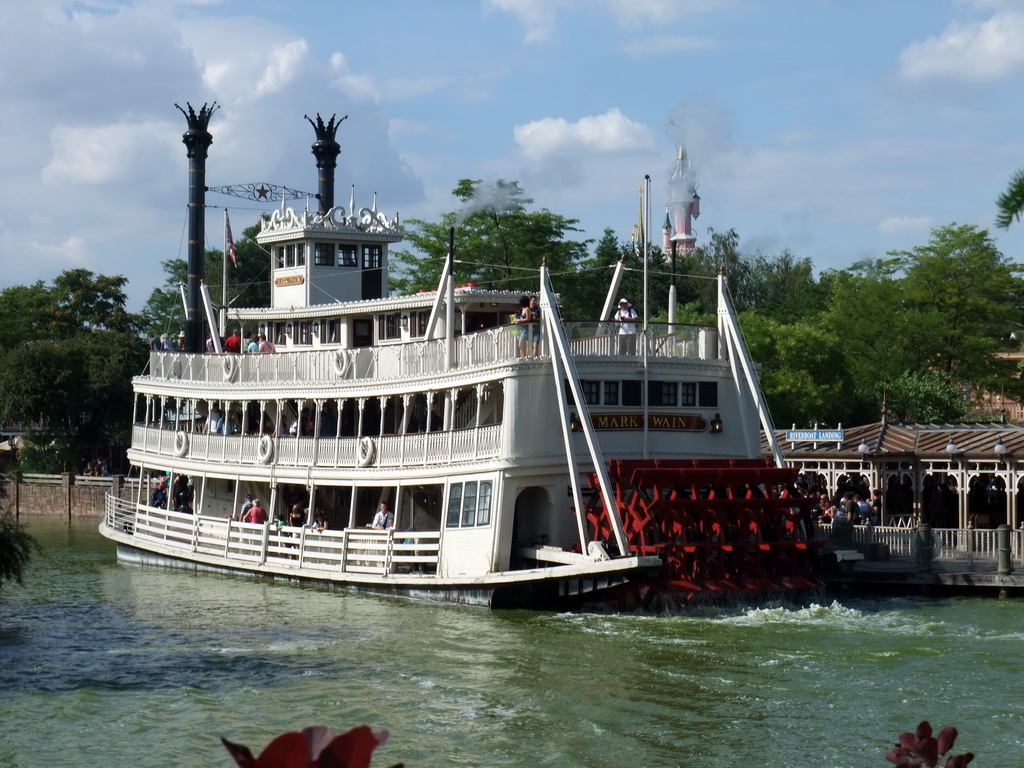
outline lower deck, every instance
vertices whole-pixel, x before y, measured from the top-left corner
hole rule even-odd
[[[652,578],[662,569],[659,557],[627,557],[611,560],[602,554],[584,555],[553,548],[549,557],[543,547],[524,548],[519,561],[533,563],[535,567],[467,576],[446,576],[440,571],[440,533],[436,531],[379,530],[364,528],[318,531],[305,526],[287,526],[272,522],[256,524],[138,505],[108,495],[101,533],[117,542],[119,560],[147,564],[175,565],[195,569],[243,573],[350,587],[364,591],[444,602],[495,607],[526,605],[534,607],[566,607],[588,601],[601,601],[604,593],[615,590],[632,578]]]

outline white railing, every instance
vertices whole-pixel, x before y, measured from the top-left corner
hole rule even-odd
[[[143,505],[139,506],[107,494],[104,524],[109,529],[127,534],[144,550],[146,540],[186,553],[197,553],[221,558],[225,566],[269,565],[323,572],[325,576],[349,573],[385,575],[400,573],[437,574],[440,531],[384,531],[369,529],[351,529],[317,532],[307,527],[279,527],[273,522],[260,525],[219,518],[180,513]]]
[[[272,437],[272,461],[261,461],[259,450],[260,435],[225,435],[202,433],[186,433],[186,447],[182,454],[176,431],[152,426],[134,425],[131,445],[136,450],[173,459],[186,458],[191,460],[264,466],[333,467],[398,467],[433,464],[439,462],[480,461],[498,458],[501,445],[501,425],[441,432],[388,435],[370,438],[373,446],[372,461],[360,462],[360,437]]]
[[[349,349],[331,349],[313,348],[269,354],[198,354],[150,352],[149,374],[152,378],[217,384],[234,383],[312,383],[377,380],[438,375],[446,372],[444,339],[436,339]],[[718,359],[718,338],[715,329],[684,325],[650,324],[646,333],[637,333],[635,344],[625,348],[618,335],[616,323],[564,323],[572,354],[575,358],[614,357],[694,359],[709,360]],[[458,336],[455,340],[454,358],[456,369],[465,370],[513,362],[520,358],[515,326],[504,326]],[[542,341],[542,355],[548,355],[548,341]]]
[[[954,529],[932,528],[933,548],[932,564],[936,570],[961,569],[966,566],[989,570],[996,566],[998,557],[998,529]],[[881,544],[886,546],[891,560],[916,560],[918,541],[918,528],[887,526],[853,526],[853,543],[862,545]],[[1012,562],[1024,564],[1024,530],[1011,529],[1009,533],[1010,539],[1010,557]],[[823,525],[819,528],[825,536],[830,529],[831,525]]]

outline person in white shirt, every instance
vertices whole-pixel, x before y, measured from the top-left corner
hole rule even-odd
[[[637,324],[640,319],[629,301],[623,297],[619,301],[619,306],[614,316],[614,320],[619,323],[618,338],[618,353],[623,354],[636,354],[636,344]]]
[[[370,527],[374,529],[383,530],[390,530],[394,528],[394,514],[389,510],[387,502],[381,502]]]

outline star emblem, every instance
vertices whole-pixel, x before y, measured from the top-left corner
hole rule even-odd
[[[264,185],[262,184],[255,190],[259,200],[264,200],[268,199],[269,189]]]

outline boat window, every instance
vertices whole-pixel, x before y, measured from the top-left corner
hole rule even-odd
[[[622,382],[622,406],[642,406],[642,382],[637,380],[626,380]]]
[[[692,407],[696,406],[696,384],[683,382],[681,385],[682,395],[680,404],[684,407]]]
[[[334,266],[334,243],[327,243],[318,242],[314,244],[314,265],[319,266]]]
[[[277,268],[282,268],[284,265],[284,246],[279,246],[275,249],[276,263]]]
[[[330,343],[335,344],[340,342],[340,320],[336,318],[327,320],[327,342]]]
[[[604,405],[619,405],[619,381],[606,381],[604,384]]]
[[[717,393],[718,385],[717,381],[705,381],[699,383],[699,399],[701,407],[718,407],[718,397]]]
[[[352,346],[357,347],[368,347],[373,345],[373,329],[372,318],[368,317],[361,317],[359,318],[353,318],[352,325],[353,336],[352,341]]]
[[[581,380],[582,389],[585,402],[589,405],[600,405],[600,400],[601,382],[592,380]]]
[[[285,247],[285,267],[295,267],[295,251],[294,244],[287,244]]]
[[[378,316],[378,338],[382,340],[392,340],[401,338],[400,325],[400,313],[392,313]]]
[[[378,245],[363,245],[363,269],[379,269],[382,265],[382,247]]]
[[[311,345],[311,323],[308,321],[301,321],[299,324],[299,334],[297,344],[302,345]]]
[[[479,497],[477,509],[477,525],[489,525],[491,508],[491,491],[492,483],[489,481],[481,481],[479,487]]]
[[[354,245],[339,244],[338,249],[338,258],[337,267],[355,267],[358,265],[357,260],[357,247]]]
[[[463,527],[469,527],[474,525],[476,516],[477,486],[477,482],[467,482],[464,486],[463,494],[462,515],[462,519],[461,523]]]
[[[410,337],[417,338],[425,336],[430,315],[429,311],[410,312]]]
[[[274,325],[274,344],[285,345],[286,343],[286,324],[283,322],[276,322]]]
[[[653,407],[656,406],[667,406],[672,407],[677,405],[678,386],[676,382],[653,380],[648,383],[648,404]]]
[[[305,243],[299,243],[295,245],[296,257],[296,266],[305,266]]]
[[[462,485],[454,484],[449,487],[449,501],[447,515],[447,527],[459,527],[460,522],[461,500]]]

